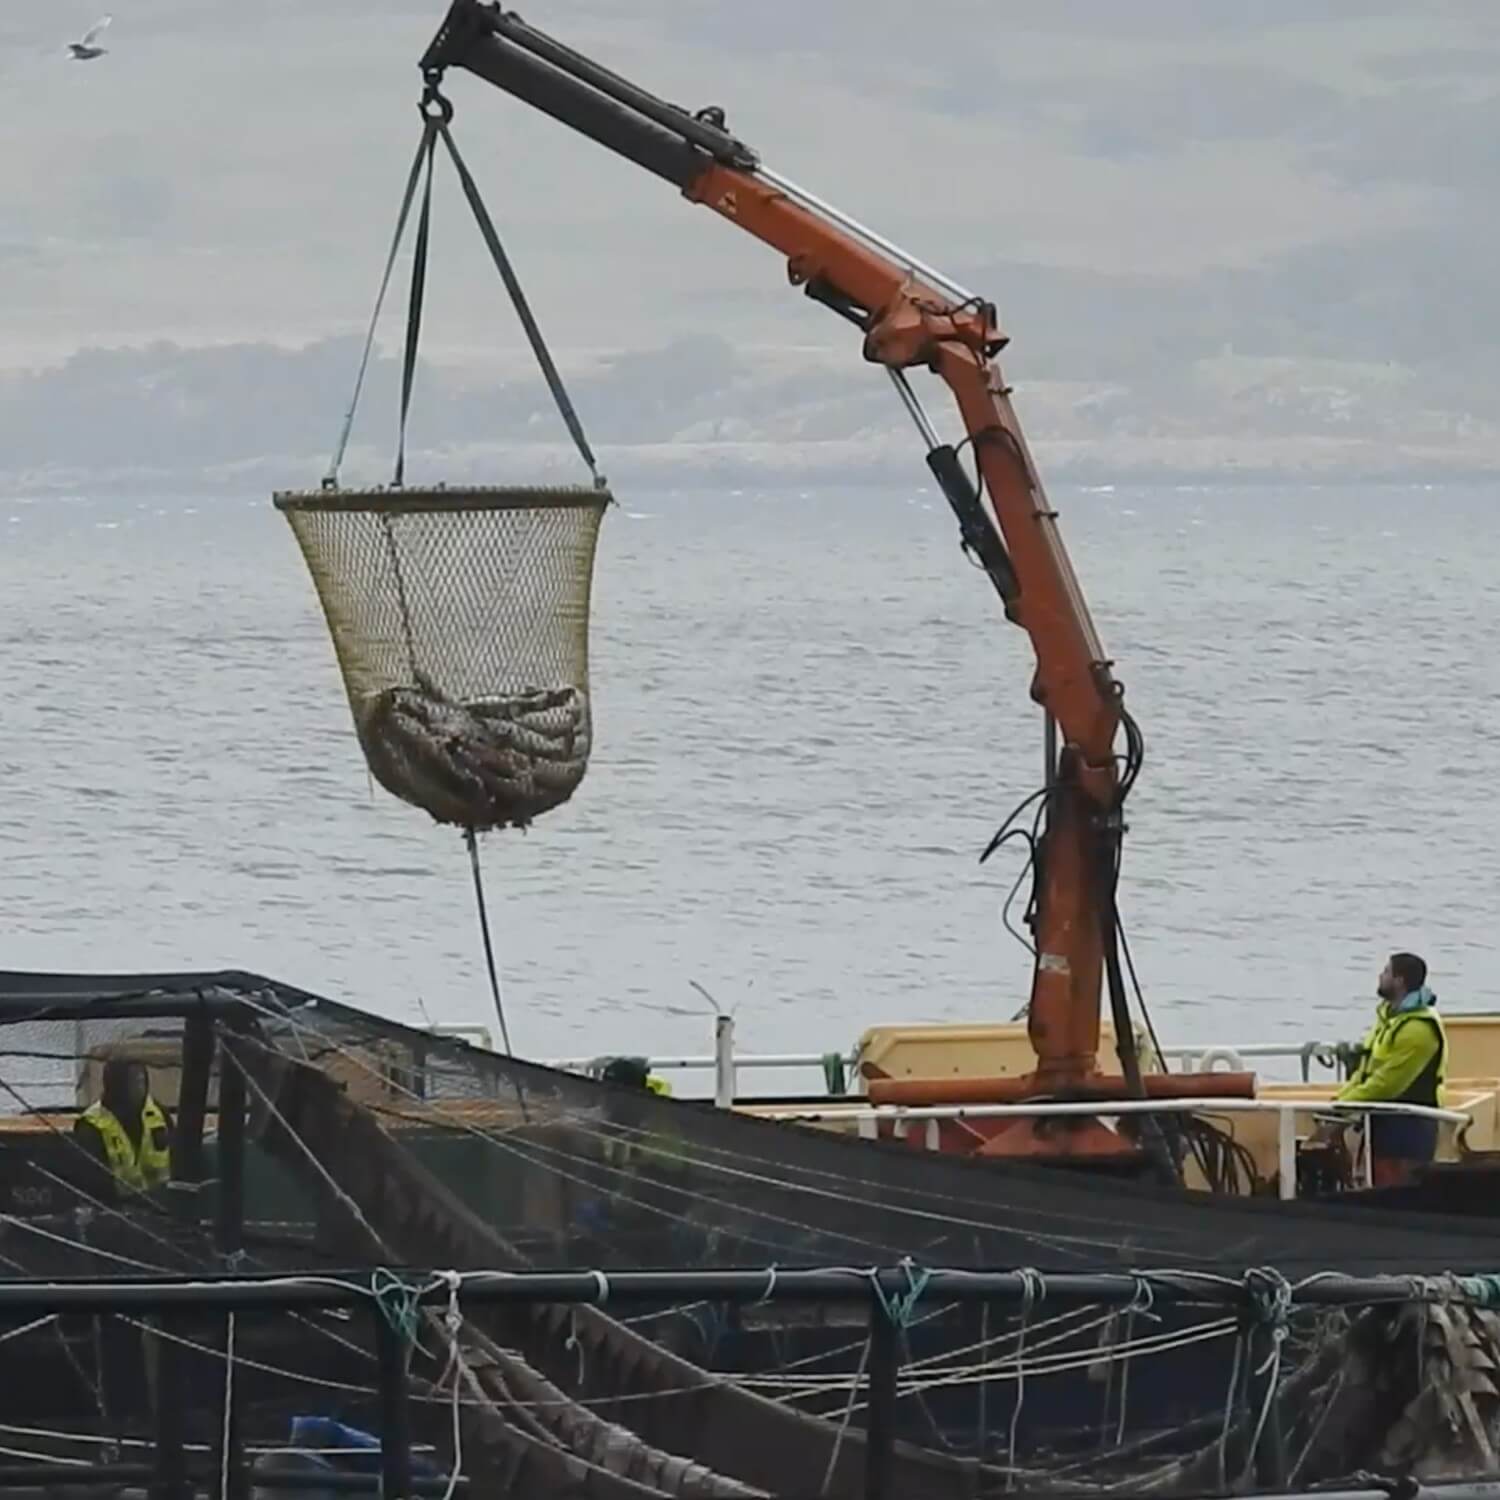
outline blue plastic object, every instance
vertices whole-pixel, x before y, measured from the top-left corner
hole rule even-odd
[[[295,1448],[335,1450],[352,1450],[321,1455],[330,1467],[361,1473],[380,1472],[381,1442],[379,1437],[352,1427],[326,1416],[311,1415],[292,1418],[290,1445]],[[414,1454],[411,1460],[411,1472],[416,1477],[442,1477],[443,1471]]]

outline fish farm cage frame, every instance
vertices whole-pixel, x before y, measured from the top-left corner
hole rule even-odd
[[[865,1304],[868,1308],[870,1405],[866,1430],[865,1500],[900,1500],[889,1487],[900,1360],[898,1334],[919,1295],[981,1304],[1031,1307],[1044,1301],[1134,1307],[1142,1303],[1232,1309],[1249,1332],[1251,1365],[1264,1385],[1279,1322],[1293,1306],[1324,1308],[1397,1304],[1463,1297],[1485,1306],[1496,1300],[1492,1278],[1476,1277],[1439,1287],[1431,1278],[1319,1276],[1293,1287],[1269,1269],[1239,1279],[1187,1272],[1045,1274],[1031,1269],[980,1271],[916,1267],[907,1262],[893,1267],[614,1272],[498,1272],[413,1269],[208,1277],[145,1277],[0,1280],[0,1314],[106,1313],[126,1309],[158,1318],[169,1336],[175,1316],[306,1309],[366,1311],[375,1342],[382,1421],[379,1475],[255,1475],[256,1488],[380,1494],[387,1500],[459,1492],[463,1477],[417,1478],[412,1470],[406,1336],[388,1308],[391,1289],[400,1288],[407,1307],[517,1302],[560,1304],[650,1304],[667,1297],[704,1298],[745,1305],[772,1302]],[[45,1466],[11,1464],[0,1469],[0,1490],[50,1484],[97,1488],[144,1481],[161,1500],[187,1500],[195,1491],[175,1417],[181,1408],[170,1396],[160,1403],[154,1462],[148,1465]],[[1448,1500],[1500,1497],[1500,1484],[1472,1481],[1429,1487],[1383,1481],[1379,1488],[1317,1491],[1320,1497],[1382,1495],[1391,1500],[1430,1495]],[[1274,1422],[1266,1423],[1256,1446],[1257,1497],[1279,1500],[1286,1464]],[[220,1459],[230,1495],[243,1493],[248,1477],[236,1446],[232,1382],[226,1382],[228,1450]],[[164,1390],[171,1393],[169,1357],[163,1372]]]
[[[893,1484],[903,1332],[919,1299],[1020,1308],[1023,1318],[1039,1305],[1217,1309],[1236,1318],[1250,1374],[1249,1398],[1266,1412],[1247,1455],[1259,1496],[1278,1496],[1289,1481],[1289,1466],[1277,1413],[1278,1343],[1292,1310],[1448,1302],[1490,1309],[1500,1303],[1500,1277],[1488,1274],[1356,1276],[1324,1271],[1293,1283],[1271,1266],[1233,1275],[1179,1269],[1051,1273],[1031,1268],[964,1269],[922,1265],[908,1257],[893,1265],[705,1269],[509,1271],[373,1264],[342,1270],[292,1268],[244,1275],[246,1150],[250,1115],[245,1076],[237,1067],[220,1068],[216,1105],[218,1194],[211,1225],[213,1245],[230,1270],[223,1274],[0,1277],[0,1317],[130,1313],[154,1320],[160,1338],[155,1428],[149,1463],[0,1463],[0,1493],[35,1486],[67,1486],[76,1492],[139,1484],[156,1500],[187,1500],[205,1486],[231,1500],[257,1492],[331,1491],[382,1495],[386,1500],[471,1494],[458,1460],[440,1477],[414,1472],[409,1368],[417,1311],[445,1305],[455,1318],[464,1304],[651,1305],[667,1300],[709,1300],[743,1307],[776,1302],[864,1307],[867,1311],[867,1404],[862,1492],[867,1500],[901,1500]],[[291,1312],[298,1309],[361,1315],[376,1360],[378,1473],[250,1473],[239,1428],[231,1321],[236,1314]],[[348,1009],[305,990],[238,970],[199,974],[2,976],[11,982],[0,996],[0,1033],[15,1023],[180,1020],[183,1075],[173,1139],[174,1179],[203,1184],[210,1081],[217,1049],[254,1030],[257,1017],[312,1008]],[[184,1340],[173,1336],[174,1323],[207,1315],[224,1317],[226,1378],[217,1399],[220,1439],[211,1448],[212,1470],[189,1465],[181,1391]],[[1418,1488],[1399,1480],[1398,1487],[1337,1493],[1500,1499],[1500,1485],[1482,1481]],[[774,1491],[779,1500],[817,1493],[815,1481],[804,1489]],[[434,1047],[468,1045],[432,1036]]]

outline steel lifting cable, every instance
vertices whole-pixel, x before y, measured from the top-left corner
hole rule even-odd
[[[427,110],[424,99],[423,112],[424,118],[423,141],[425,156],[425,175],[422,204],[415,241],[408,304],[408,316],[403,363],[397,453],[393,481],[393,487],[402,488],[404,478],[406,429],[414,380],[424,301],[430,231],[432,187],[436,131],[443,127],[440,115],[435,119]]]
[[[323,489],[336,489],[368,367],[377,327],[424,163],[430,164],[436,125],[424,112],[423,134],[410,169],[397,221],[367,333],[351,399],[329,467],[322,481]]]
[[[480,231],[504,284],[559,411],[597,488],[604,489],[607,485],[571,400],[542,335],[511,263],[472,177],[459,153],[448,126],[452,106],[437,128],[450,155]],[[431,91],[438,97],[434,83]]]
[[[475,181],[457,147],[449,127],[453,113],[451,102],[439,92],[440,73],[429,71],[419,109],[423,119],[422,137],[410,170],[349,405],[323,487],[337,488],[339,470],[344,458],[373,347],[374,336],[418,188],[425,172],[422,201],[414,249],[403,360],[398,446],[393,485],[401,488],[404,479],[405,435],[414,381],[425,291],[430,234],[432,179],[436,140],[440,135],[460,180],[461,187],[564,424],[597,489],[607,489],[607,483],[575,407]]]

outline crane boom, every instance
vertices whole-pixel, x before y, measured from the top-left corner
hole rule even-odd
[[[431,86],[449,66],[467,70],[627,158],[783,254],[791,281],[862,328],[864,358],[889,369],[927,441],[929,466],[959,519],[964,544],[992,580],[1007,618],[1027,631],[1036,657],[1032,696],[1054,719],[1062,737],[1038,865],[1034,929],[1037,949],[1028,1024],[1038,1066],[1028,1088],[1049,1093],[1103,1081],[1097,1075],[1101,982],[1107,961],[1113,981],[1114,895],[1121,832],[1120,805],[1132,771],[1121,777],[1115,743],[1124,715],[1121,685],[1114,679],[995,358],[1006,344],[994,307],[765,167],[756,153],[728,131],[720,110],[686,111],[640,88],[493,4],[455,0],[421,64]],[[935,371],[955,399],[990,507],[986,510],[956,450],[937,441],[903,374],[916,366]]]

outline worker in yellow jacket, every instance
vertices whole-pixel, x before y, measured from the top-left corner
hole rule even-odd
[[[1447,1038],[1433,992],[1427,987],[1427,964],[1414,953],[1393,953],[1376,983],[1379,1002],[1376,1021],[1364,1040],[1359,1064],[1335,1097],[1343,1102],[1398,1102],[1440,1107],[1448,1053]],[[1432,1119],[1396,1114],[1370,1116],[1370,1143],[1373,1181],[1376,1187],[1400,1185],[1411,1180],[1417,1168],[1432,1161],[1437,1146],[1438,1123]]]
[[[88,1154],[106,1171],[119,1193],[143,1192],[166,1183],[171,1176],[170,1123],[166,1113],[151,1095],[148,1069],[138,1061],[116,1057],[105,1061],[100,1099],[83,1111],[75,1125],[75,1137]]]

